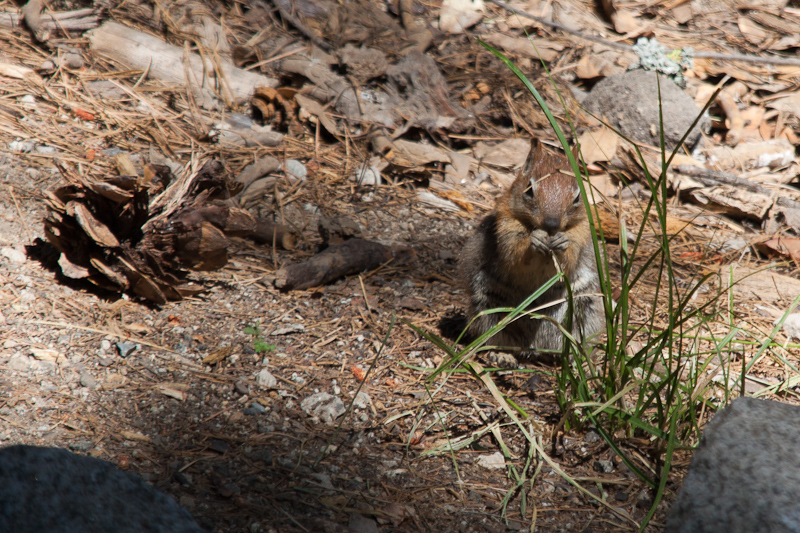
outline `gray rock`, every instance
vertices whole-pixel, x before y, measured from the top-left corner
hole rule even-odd
[[[668,517],[666,531],[670,533],[787,532],[800,532],[800,408],[772,401],[749,398],[739,398],[710,421],[692,460],[690,468]]]
[[[30,370],[32,365],[32,361],[29,357],[22,354],[13,354],[7,364],[9,369],[21,372],[26,372]]]
[[[582,104],[600,119],[607,119],[611,125],[633,140],[657,146],[660,146],[658,87],[654,71],[634,70],[605,78],[596,84]],[[665,143],[670,151],[688,129],[700,111],[693,99],[685,93],[667,77],[659,76],[663,111]],[[701,130],[708,131],[710,124],[709,116],[704,116],[686,139],[687,146],[693,147],[700,137]]]
[[[301,403],[301,409],[309,415],[319,418],[329,425],[334,425],[337,418],[343,414],[346,409],[342,401],[337,397],[324,392],[320,392],[304,399]]]
[[[791,339],[800,340],[800,313],[794,313],[787,316],[783,324],[783,330],[786,335]]]
[[[371,398],[367,393],[363,392],[359,392],[356,397],[354,401],[354,406],[360,409],[364,409],[368,407],[371,402]]]
[[[594,463],[593,467],[595,471],[603,473],[612,473],[614,470],[613,462],[609,460],[599,460]]]
[[[80,375],[80,384],[84,387],[91,389],[97,389],[97,384],[96,379],[89,373],[87,372]]]
[[[240,381],[235,382],[234,386],[234,390],[238,393],[245,396],[249,396],[251,392],[249,385],[245,382],[240,380]]]
[[[137,344],[128,342],[118,342],[115,343],[118,350],[120,356],[124,358],[128,356],[140,347]]]
[[[182,508],[170,497],[158,491],[134,475],[117,470],[112,464],[96,459],[73,454],[63,449],[26,446],[14,446],[0,449],[0,531],[20,533],[141,533],[202,533],[202,529],[196,524],[187,511]]]
[[[256,377],[256,381],[260,387],[271,389],[277,387],[277,378],[273,375],[265,368],[258,373]]]
[[[25,253],[14,248],[8,247],[4,247],[0,250],[0,254],[7,259],[12,263],[16,264],[20,264],[24,263],[27,259]]]

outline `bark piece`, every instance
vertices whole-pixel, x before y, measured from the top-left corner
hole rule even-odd
[[[361,239],[352,239],[339,244],[330,246],[315,256],[304,262],[281,268],[277,273],[275,286],[283,291],[294,290],[300,290],[325,284],[345,276],[355,274],[363,271],[372,270],[393,259],[403,262],[413,253],[410,249],[403,247],[390,247],[374,242]]]

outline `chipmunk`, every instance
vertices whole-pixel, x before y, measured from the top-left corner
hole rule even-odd
[[[602,301],[598,295],[600,288],[589,223],[581,198],[579,188],[568,160],[564,155],[548,153],[538,140],[534,140],[523,168],[513,183],[497,200],[495,210],[484,219],[466,246],[460,264],[461,273],[469,288],[472,317],[487,309],[499,307],[516,307],[557,273],[553,255],[570,283],[573,296],[572,332],[580,342],[598,332],[605,323]],[[557,326],[549,321],[522,316],[494,336],[488,344],[514,348],[525,355],[560,352],[564,336]],[[478,337],[504,318],[504,312],[482,315],[473,321],[468,332],[471,336]],[[566,284],[558,282],[532,304],[531,309],[567,297]],[[563,324],[569,305],[564,301],[537,311]],[[506,366],[517,366],[514,357],[494,355]]]

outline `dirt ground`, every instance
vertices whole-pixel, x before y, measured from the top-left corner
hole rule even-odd
[[[274,268],[272,253],[241,240],[230,261],[202,296],[156,308],[129,300],[95,293],[52,273],[52,258],[30,243],[42,234],[43,207],[39,190],[57,185],[60,175],[44,170],[32,173],[5,156],[3,188],[11,193],[2,203],[2,248],[28,254],[0,260],[3,329],[2,442],[57,446],[103,458],[138,474],[175,497],[212,531],[343,531],[347,523],[357,531],[370,531],[369,526],[358,526],[359,517],[374,518],[394,531],[503,531],[529,528],[531,504],[536,506],[538,527],[554,531],[601,531],[630,528],[610,513],[589,506],[563,479],[546,469],[528,497],[529,514],[521,515],[519,496],[510,502],[505,523],[499,505],[510,485],[504,470],[488,470],[475,464],[475,457],[495,451],[491,439],[457,455],[420,458],[418,453],[444,434],[436,426],[410,440],[411,422],[424,403],[426,371],[441,362],[442,353],[399,321],[404,318],[436,332],[440,319],[464,309],[464,292],[454,281],[454,259],[470,227],[470,220],[459,217],[440,219],[414,207],[406,191],[380,188],[348,194],[335,206],[361,222],[369,238],[403,242],[418,251],[415,261],[407,267],[390,267],[337,282],[324,288],[286,294],[273,288]],[[437,408],[446,414],[450,439],[482,427],[475,406],[494,419],[497,410],[471,378],[454,375],[438,395]],[[367,369],[388,332],[387,343],[362,390],[370,398],[345,418],[340,431],[303,413],[301,400],[322,391],[350,401],[359,385],[352,368]],[[504,383],[516,401],[545,424],[559,420],[550,378],[534,373],[530,379],[515,377]],[[558,460],[592,477],[592,464],[600,458],[614,459],[596,434],[567,436],[556,444]],[[647,510],[636,508],[644,487],[620,467],[602,485],[612,499],[636,517]],[[258,355],[245,327],[257,323],[274,350]],[[202,365],[204,356],[228,346],[231,354],[217,366]],[[273,390],[258,386],[256,376],[266,367],[279,381]],[[521,442],[508,443],[521,460],[526,452]],[[136,348],[123,358],[118,342]],[[303,253],[279,256],[285,262]],[[269,335],[283,328],[290,333]]]
[[[94,58],[87,69],[49,73],[47,91],[27,79],[3,77],[0,138],[0,443],[55,446],[104,459],[138,475],[175,498],[210,532],[533,531],[632,531],[647,516],[653,496],[591,428],[563,433],[562,414],[555,400],[553,367],[529,364],[525,372],[493,373],[496,384],[542,427],[542,448],[585,490],[605,501],[602,506],[567,482],[552,466],[534,457],[535,482],[515,488],[513,469],[523,469],[530,450],[517,432],[503,433],[513,458],[512,467],[488,468],[483,461],[500,449],[490,432],[458,453],[425,454],[441,444],[508,421],[484,386],[463,372],[431,384],[425,378],[443,361],[444,351],[419,336],[408,323],[434,333],[448,333],[466,310],[466,296],[455,269],[461,248],[501,188],[494,172],[440,197],[453,200],[446,210],[422,201],[419,193],[443,182],[440,162],[389,168],[381,185],[360,185],[350,178],[374,156],[366,132],[374,123],[348,123],[338,109],[330,115],[350,129],[339,138],[306,117],[271,121],[285,136],[279,146],[232,148],[199,135],[181,136],[198,119],[179,92],[144,83],[138,90],[172,118],[151,120],[139,101],[119,103],[91,99],[84,83],[107,77],[133,92],[143,71],[129,72],[108,60]],[[247,206],[250,212],[293,226],[299,242],[290,252],[237,237],[229,238],[227,265],[217,271],[187,274],[206,290],[194,296],[160,305],[64,276],[44,232],[47,193],[67,183],[56,162],[82,175],[115,175],[112,148],[137,156],[137,171],[154,151],[183,165],[202,157],[219,159],[231,178],[257,159],[297,160],[311,172],[301,184],[285,179]],[[459,128],[396,127],[394,138],[463,153],[513,137],[527,140],[532,133],[553,139],[519,83],[469,36],[447,37],[435,32],[432,50],[449,91],[437,110],[458,102],[465,108],[446,117],[469,125]],[[358,223],[365,239],[412,249],[406,261],[397,261],[308,290],[281,292],[274,283],[280,267],[313,257],[322,243],[316,230],[319,216],[345,216]],[[747,259],[753,267],[767,262],[747,241],[760,232],[761,223],[736,214],[724,219],[673,198],[670,213],[693,226],[675,243],[675,266],[684,281],[707,267]],[[213,15],[231,19],[229,31],[243,42],[270,21],[279,35],[266,41],[277,55],[302,35],[273,8],[257,2],[258,20],[234,2]],[[9,57],[32,68],[53,54],[23,31],[8,29]],[[677,453],[664,498],[646,531],[660,531],[691,456],[689,451]],[[551,60],[554,70],[567,72],[557,81],[583,83],[571,72],[592,49],[566,44]],[[354,407],[337,421],[310,415],[307,400],[323,392],[335,408]],[[109,10],[115,18],[146,28],[149,23],[138,10],[147,2],[133,2]],[[753,375],[772,386],[785,377],[780,366],[767,361],[753,367]],[[296,92],[306,82],[266,61],[260,68]],[[624,439],[625,450],[648,466],[648,441]],[[646,197],[636,185],[613,199],[626,209]],[[772,133],[797,124],[789,114],[769,118]],[[524,54],[519,58],[544,91],[548,90],[535,64]],[[415,16],[433,22],[440,7],[425,3]],[[489,29],[507,31],[509,22],[494,12]],[[395,34],[388,30],[373,40],[389,50]],[[97,120],[69,114],[78,106],[94,109]],[[725,128],[718,123],[706,142],[719,143]],[[732,233],[745,242],[738,248],[722,249]],[[316,33],[335,42],[331,28],[310,25]],[[13,148],[23,130],[32,149]],[[223,115],[202,111],[210,129]],[[90,58],[87,43],[67,42]],[[645,294],[640,294],[637,310],[650,308]],[[175,38],[174,18],[163,32]],[[251,107],[243,106],[243,114],[259,117]],[[709,84],[724,76],[711,71]],[[299,13],[314,11],[301,1]],[[372,90],[390,82],[380,77]],[[736,317],[755,314],[751,306]],[[783,272],[798,277],[789,265]]]

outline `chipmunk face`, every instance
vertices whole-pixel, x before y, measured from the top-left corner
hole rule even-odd
[[[510,214],[532,229],[541,229],[552,235],[563,232],[580,223],[586,218],[579,188],[567,158],[563,155],[546,152],[543,146],[537,141],[533,141],[530,153],[522,170],[509,190],[507,198]]]

